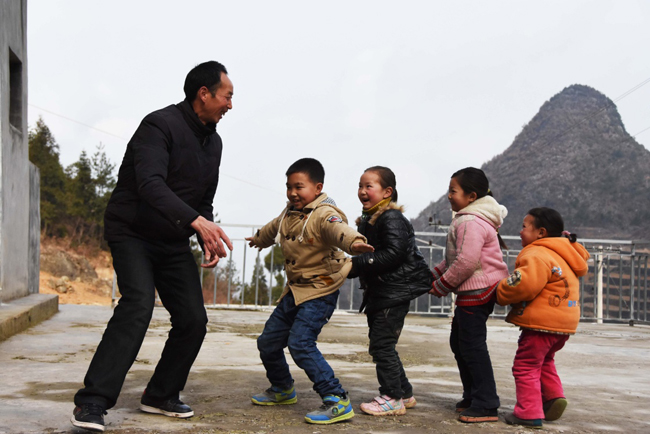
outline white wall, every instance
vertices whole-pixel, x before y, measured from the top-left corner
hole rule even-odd
[[[26,37],[27,9],[26,0],[0,0],[0,175],[0,301],[6,301],[21,297],[33,292],[38,292],[38,278],[34,284],[33,277],[29,278],[30,273],[38,272],[38,262],[34,263],[34,257],[38,257],[39,246],[33,243],[33,236],[30,250],[30,198],[35,197],[30,188],[30,179],[38,181],[37,171],[32,170],[33,176],[30,178],[30,164],[28,159],[27,106],[27,50]],[[31,204],[32,224],[34,215],[38,216],[38,202]]]

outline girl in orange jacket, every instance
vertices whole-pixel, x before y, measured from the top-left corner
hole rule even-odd
[[[512,305],[506,321],[522,327],[513,367],[517,401],[513,413],[506,416],[506,422],[536,428],[542,427],[542,420],[552,421],[560,418],[567,404],[560,379],[555,368],[554,355],[564,346],[570,335],[575,333],[580,318],[579,295],[579,277],[587,274],[589,254],[581,244],[575,242],[577,236],[564,231],[564,224],[561,215],[555,210],[548,208],[533,208],[525,216],[520,234],[523,249],[517,257],[514,272],[507,278],[501,281],[497,289],[497,302],[501,305]]]

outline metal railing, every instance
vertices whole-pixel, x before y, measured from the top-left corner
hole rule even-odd
[[[591,254],[588,274],[580,279],[580,299],[581,319],[587,321],[606,322],[650,323],[650,316],[648,312],[648,259],[650,255],[647,251],[639,251],[640,247],[649,247],[650,243],[618,240],[579,239]],[[206,306],[256,309],[273,307],[286,279],[283,272],[270,272],[263,259],[267,257],[270,264],[274,264],[274,249],[268,248],[261,251],[249,248],[244,238],[253,234],[261,225],[220,224],[230,236],[235,249],[226,258],[222,259],[216,269],[206,270],[199,268]],[[444,258],[446,232],[417,232],[416,237],[421,251],[432,269]],[[453,314],[454,302],[453,296],[441,298],[426,294],[412,301],[411,312],[415,314],[447,316]],[[361,301],[358,279],[349,279],[341,288],[337,309],[347,311],[358,311]],[[519,236],[502,236],[510,248],[502,252],[509,270],[513,270],[516,258],[520,250],[511,247],[520,243]],[[507,307],[495,306],[494,317],[504,317],[507,313]],[[117,296],[116,285],[114,280],[114,300]]]

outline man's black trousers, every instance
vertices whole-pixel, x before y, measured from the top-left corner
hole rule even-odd
[[[155,400],[175,398],[184,387],[191,367],[199,351],[206,333],[207,318],[196,264],[187,242],[180,244],[146,241],[134,238],[109,243],[121,297],[94,356],[84,380],[84,387],[75,394],[75,404],[94,403],[106,409],[114,406],[127,374],[139,351],[153,313],[156,289],[163,304],[170,314],[172,327],[155,371],[146,388],[147,396]]]

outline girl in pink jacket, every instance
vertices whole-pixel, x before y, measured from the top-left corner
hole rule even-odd
[[[500,404],[486,340],[487,331],[486,322],[495,305],[495,289],[500,280],[508,276],[507,266],[503,260],[501,247],[506,247],[497,232],[508,211],[493,198],[487,178],[482,170],[470,167],[454,173],[450,181],[448,199],[455,214],[450,225],[447,237],[445,259],[432,270],[435,279],[430,293],[439,297],[447,296],[451,292],[456,294],[456,306],[451,328],[450,345],[456,359],[463,387],[463,398],[456,405],[456,411],[460,413],[459,420],[466,423],[498,421],[498,408]]]

